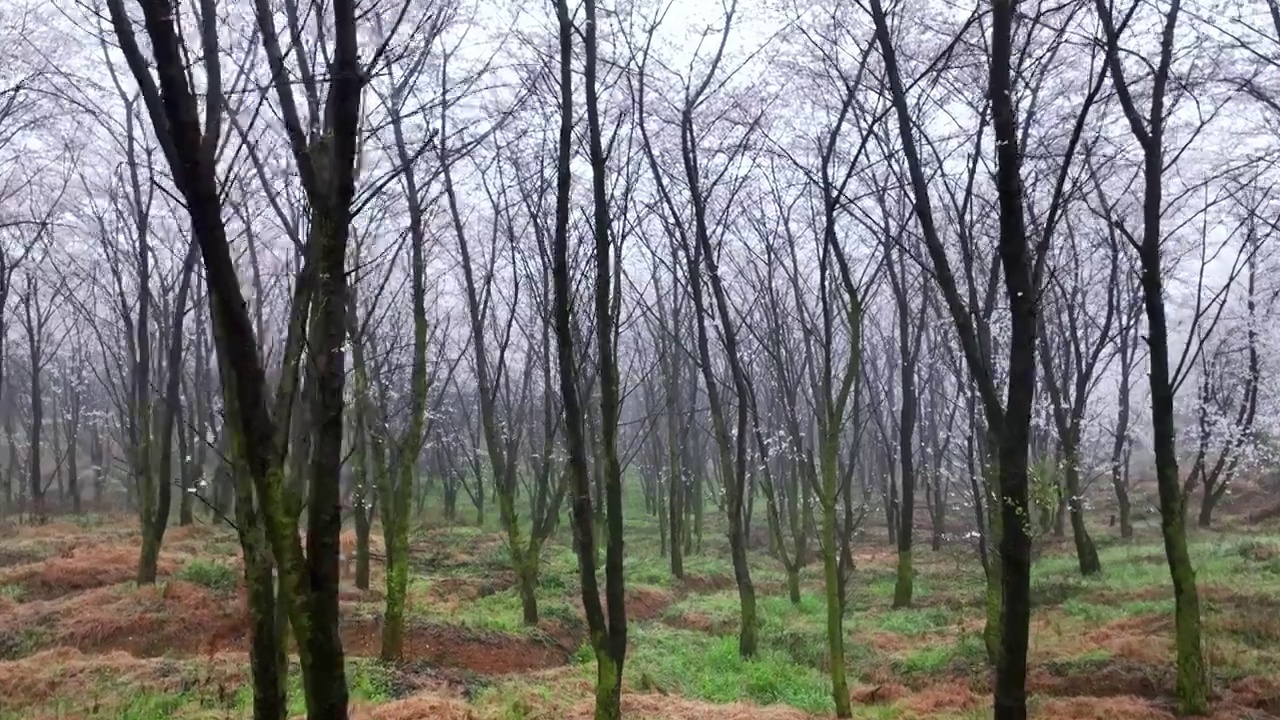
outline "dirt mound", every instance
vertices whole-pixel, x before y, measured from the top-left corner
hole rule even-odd
[[[893,683],[885,683],[872,686],[858,687],[851,690],[850,695],[852,702],[863,705],[882,704],[892,703],[910,694],[910,690],[901,684]]]
[[[34,548],[26,547],[5,547],[0,549],[0,569],[5,569],[17,566],[26,565],[39,562],[45,556],[43,552],[39,551]]]
[[[1058,697],[1092,697],[1096,698],[1131,697],[1150,699],[1158,699],[1172,696],[1174,687],[1173,677],[1169,669],[1163,666],[1151,666],[1140,663],[1119,661],[1109,663],[1095,670],[1080,671],[1076,670],[1063,674],[1056,674],[1047,668],[1038,668],[1028,673],[1027,684],[1029,693]]]
[[[680,629],[702,632],[713,635],[721,635],[729,633],[736,628],[736,621],[730,621],[718,620],[706,613],[694,611],[689,611],[674,617],[667,617],[662,621],[667,625]]]
[[[642,621],[655,619],[662,616],[667,607],[673,603],[675,598],[669,593],[659,588],[645,587],[635,587],[626,589],[625,603],[628,619]]]
[[[942,714],[959,713],[967,713],[984,707],[990,704],[989,696],[976,694],[967,683],[959,681],[949,681],[943,683],[927,686],[904,697],[898,705],[909,713],[914,713],[922,717],[929,718]]]
[[[454,569],[473,571],[477,568],[484,568],[487,573],[509,569],[509,556],[499,549],[506,542],[505,535],[498,533],[482,533],[464,538],[453,536],[449,531],[436,531],[414,541],[410,545],[410,563],[416,569],[430,575],[438,574],[441,570]]]
[[[60,615],[56,637],[58,644],[99,651],[121,650],[139,657],[154,657],[170,653],[194,655],[240,646],[247,636],[246,609],[241,600],[183,581],[170,581],[161,585],[135,589],[108,588],[92,591],[78,598],[74,608],[64,608]]]
[[[36,600],[57,598],[68,594],[128,582],[136,577],[138,562],[138,550],[132,547],[117,545],[87,545],[63,550],[60,555],[37,562],[10,567],[0,573],[0,585],[12,584],[22,586],[25,597]],[[157,565],[160,576],[175,572],[178,564],[174,558],[162,554]]]
[[[502,675],[526,672],[563,665],[569,660],[570,652],[555,641],[475,631],[466,628],[434,625],[407,627],[404,643],[404,659],[428,662],[437,667],[461,670],[481,675]],[[351,657],[377,657],[381,646],[381,622],[375,619],[346,623],[341,630],[344,651]],[[573,643],[562,643],[571,647]]]
[[[199,670],[168,659],[141,659],[123,652],[114,652],[98,655],[87,655],[73,648],[61,647],[38,653],[17,661],[0,662],[0,709],[21,709],[59,697],[89,697],[99,690],[105,679],[122,687],[170,692],[184,692],[199,686],[204,686],[231,701],[244,680],[246,669],[243,654],[220,654],[201,660]],[[105,696],[101,701],[108,705],[112,699]]]
[[[1091,697],[1049,698],[1039,704],[1033,716],[1047,720],[1172,720],[1175,716],[1167,710],[1139,697],[1116,696],[1103,698]]]
[[[1225,698],[1229,704],[1257,711],[1261,711],[1276,716],[1280,716],[1280,678],[1251,677],[1232,684],[1225,694]]]
[[[352,720],[472,720],[476,717],[464,701],[455,698],[425,693],[396,701],[367,708],[353,708]]]
[[[621,704],[623,717],[633,720],[809,720],[810,716],[798,709],[782,706],[757,706],[740,703],[726,704],[713,704],[683,699],[678,697],[653,694],[636,694],[624,693]],[[585,701],[575,706],[566,716],[569,720],[579,720],[593,717],[594,705],[592,701]]]
[[[490,596],[515,587],[516,579],[513,571],[508,570],[487,573],[482,577],[462,575],[456,576],[430,576],[425,593],[426,597],[434,604],[453,605]]]

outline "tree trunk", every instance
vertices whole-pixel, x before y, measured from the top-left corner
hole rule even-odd
[[[522,606],[522,618],[525,625],[532,627],[537,626],[539,619],[537,596],[536,592],[539,569],[539,555],[537,551],[526,553],[522,563],[517,569],[518,591]]]
[[[72,505],[72,512],[76,515],[82,514],[82,505],[81,490],[78,477],[79,471],[77,453],[77,435],[74,427],[68,423],[67,443],[68,442],[67,461],[68,491]]]
[[[194,521],[193,514],[193,497],[197,491],[195,465],[192,456],[189,439],[191,434],[184,426],[177,429],[179,445],[181,484],[181,492],[179,512],[179,526],[184,527],[192,525]]]
[[[1065,480],[1072,533],[1080,571],[1083,576],[1094,575],[1102,570],[1096,546],[1089,534],[1084,520],[1078,468],[1078,451],[1073,437],[1068,447],[1064,448],[1064,468]]]
[[[137,581],[139,585],[155,583],[160,548],[168,525],[172,496],[172,461],[173,441],[180,410],[179,390],[182,372],[183,328],[188,296],[197,256],[197,245],[193,240],[189,245],[173,310],[173,318],[168,330],[170,343],[167,349],[166,365],[167,375],[162,407],[151,408],[139,405],[139,412],[144,414],[144,421],[139,424],[139,437],[143,439],[139,452],[148,455],[141,460],[147,476],[143,484],[146,494],[142,500],[142,530],[143,536]],[[151,441],[152,421],[157,415],[161,418],[159,430],[156,464],[152,467],[150,455],[154,446]],[[140,308],[139,315],[140,335],[147,319]],[[139,377],[149,377],[149,371],[140,371]],[[140,354],[140,362],[146,361],[145,354]],[[142,340],[138,347],[145,345],[146,341]],[[150,397],[149,387],[145,393]]]
[[[355,584],[358,590],[368,590],[370,586],[370,556],[371,514],[364,497],[360,496],[353,501],[354,508],[356,539],[356,561]]]
[[[852,716],[845,662],[843,621],[844,604],[843,580],[839,568],[836,501],[837,489],[836,447],[825,441],[822,448],[822,492],[820,500],[822,511],[822,543],[824,578],[826,597],[826,624],[829,660],[833,697],[838,718],[848,718]]]
[[[1187,714],[1202,714],[1208,703],[1208,683],[1202,653],[1199,600],[1194,570],[1187,545],[1175,442],[1176,433],[1173,390],[1168,371],[1168,339],[1161,274],[1159,239],[1158,233],[1145,241],[1140,255],[1143,267],[1142,279],[1147,312],[1154,450],[1161,511],[1161,525],[1165,551],[1174,590],[1177,673],[1176,687],[1180,710]],[[1160,159],[1148,159],[1148,194],[1147,221],[1158,229]]]

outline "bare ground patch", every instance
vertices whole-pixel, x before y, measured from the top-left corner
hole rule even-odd
[[[85,544],[80,546],[72,545],[64,549],[56,556],[36,562],[13,566],[0,571],[0,585],[17,585],[23,588],[25,598],[51,599],[77,592],[128,582],[136,577],[138,564],[138,548],[113,544]],[[167,575],[176,570],[179,563],[171,553],[162,553],[158,565],[158,574]]]
[[[555,639],[540,640],[535,638],[476,631],[465,628],[439,625],[417,625],[406,628],[404,655],[406,660],[425,661],[437,667],[461,670],[481,675],[502,675],[527,672],[563,665],[569,660],[572,644]],[[350,657],[377,657],[381,644],[381,620],[373,619],[345,623],[341,630],[344,649]]]
[[[1132,697],[1155,700],[1173,696],[1174,678],[1168,662],[1158,667],[1134,662],[1109,662],[1104,666],[1087,670],[1075,669],[1059,674],[1042,667],[1028,671],[1027,686],[1030,693],[1055,697],[1093,697],[1097,698]]]

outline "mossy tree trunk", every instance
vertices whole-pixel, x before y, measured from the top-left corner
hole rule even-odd
[[[1138,108],[1121,56],[1120,33],[1109,5],[1101,0],[1094,3],[1105,38],[1108,69],[1116,97],[1132,132],[1144,155],[1143,232],[1137,244],[1146,317],[1154,449],[1163,539],[1174,592],[1177,671],[1176,689],[1179,711],[1185,714],[1203,714],[1208,706],[1208,680],[1201,641],[1200,610],[1196,580],[1187,544],[1182,493],[1177,460],[1174,397],[1177,383],[1171,373],[1162,261],[1163,174],[1166,170],[1164,135],[1167,112],[1165,103],[1175,48],[1175,35],[1182,6],[1177,0],[1164,11],[1159,54],[1154,63],[1149,94],[1150,108],[1146,118]]]
[[[168,330],[169,346],[167,350],[166,367],[167,376],[162,407],[159,411],[160,421],[158,443],[153,446],[147,442],[148,453],[153,447],[156,454],[153,480],[148,484],[155,493],[155,498],[143,497],[142,555],[137,579],[139,584],[155,582],[159,553],[170,515],[173,481],[173,449],[175,429],[181,412],[180,389],[183,370],[184,322],[192,276],[197,258],[197,245],[193,240],[190,244],[183,266],[171,323]],[[139,327],[144,319],[140,312]]]
[[[908,295],[906,251],[898,251],[898,262],[893,261],[894,243],[888,230],[890,220],[886,212],[886,228],[884,246],[888,260],[887,265],[895,300],[898,329],[899,362],[901,391],[897,440],[901,481],[901,501],[898,506],[897,521],[897,538],[898,562],[893,601],[893,608],[905,608],[911,606],[914,584],[914,573],[912,560],[917,473],[915,461],[915,428],[919,405],[916,378],[916,371],[923,335],[928,303],[920,303],[916,322],[912,323],[911,316],[913,312]]]
[[[671,239],[679,249],[685,263],[697,335],[696,354],[713,428],[718,475],[728,521],[729,546],[740,603],[739,655],[747,659],[757,653],[758,633],[755,592],[747,559],[748,505],[748,447],[750,391],[738,345],[738,320],[734,315],[720,277],[718,251],[712,243],[713,220],[709,218],[708,196],[716,183],[700,166],[701,136],[694,114],[719,71],[722,52],[717,51],[700,81],[690,81],[693,90],[685,96],[680,118],[682,176],[675,180],[688,190],[687,204],[692,218],[685,218],[672,194],[673,187],[656,158],[644,121],[644,112],[640,116],[644,152],[671,230]],[[734,427],[730,428],[729,399],[724,395],[711,358],[709,322],[715,323],[729,369],[735,402]],[[734,6],[728,7],[720,39],[721,49],[727,41],[734,21]],[[642,69],[639,93],[643,97],[645,80]],[[711,301],[706,301],[704,285],[711,287]],[[648,62],[647,51],[640,64]]]
[[[455,189],[452,168],[454,158],[447,142],[448,111],[443,106],[439,120],[441,138],[436,147],[444,181],[445,195],[460,256],[478,394],[481,425],[500,518],[507,541],[524,623],[534,627],[538,622],[537,586],[542,544],[554,528],[564,494],[550,486],[558,477],[549,461],[544,461],[535,469],[529,507],[531,515],[527,541],[516,508],[519,485],[519,451],[525,440],[526,425],[520,421],[521,408],[528,406],[534,373],[525,371],[515,386],[507,362],[516,315],[514,311],[503,318],[496,317],[496,308],[484,300],[492,295],[495,273],[486,271],[479,279],[473,269],[471,243]],[[501,237],[513,243],[519,230],[494,197],[492,208],[499,230],[493,234],[493,257],[502,252],[495,245]],[[544,417],[544,459],[554,450],[555,424],[548,415]],[[544,332],[542,347],[544,356],[544,388],[550,386],[550,336]],[[608,481],[597,472],[597,508],[606,509],[600,486]],[[496,349],[487,336],[493,323],[502,323]],[[544,410],[550,414],[553,400],[549,391],[543,393]],[[499,396],[512,398],[512,406],[499,408]],[[549,289],[545,268],[540,279],[544,292]],[[400,135],[396,134],[403,158],[409,160]]]
[[[237,455],[236,442],[228,451],[227,463],[233,476],[237,498],[235,505],[237,530],[244,557],[244,572],[250,615],[250,646],[249,653],[253,699],[254,720],[284,720],[288,715],[288,688],[287,625],[280,622],[281,599],[276,592],[275,564],[254,499],[253,485]]]
[[[1137,358],[1139,325],[1142,314],[1141,287],[1133,287],[1132,272],[1121,275],[1125,281],[1123,287],[1118,289],[1113,298],[1116,304],[1116,313],[1119,323],[1116,334],[1117,357],[1119,361],[1119,377],[1117,387],[1117,408],[1116,423],[1112,431],[1112,446],[1110,458],[1110,477],[1116,497],[1121,537],[1129,540],[1133,535],[1129,489],[1129,462],[1132,445],[1132,440],[1129,435],[1132,372]],[[1118,264],[1121,259],[1117,246],[1112,253],[1112,262]]]
[[[560,112],[555,223],[552,252],[554,296],[553,311],[569,473],[572,483],[572,508],[583,603],[591,643],[597,660],[594,716],[598,720],[618,720],[621,716],[620,697],[627,641],[622,554],[622,490],[616,443],[619,406],[617,357],[614,340],[610,223],[605,176],[605,163],[596,84],[596,0],[587,0],[584,44],[587,117],[592,174],[597,359],[601,401],[601,445],[605,475],[604,499],[608,524],[606,562],[607,617],[601,603],[596,575],[595,529],[584,422],[585,409],[579,398],[578,355],[575,351],[575,320],[572,308],[572,286],[568,245],[571,187],[571,160],[574,134],[572,72],[574,25],[567,0],[557,0],[555,5],[558,24],[560,72]]]
[[[297,641],[309,719],[346,720],[347,690],[338,623],[337,584],[340,521],[339,472],[341,462],[344,361],[342,346],[346,305],[346,262],[363,73],[358,55],[355,4],[350,0],[331,2],[333,50],[324,113],[315,107],[313,116],[324,118],[323,137],[309,138],[298,115],[292,79],[275,28],[276,17],[265,0],[254,3],[258,28],[300,178],[310,202],[312,230],[291,305],[282,376],[277,388],[274,412],[269,408],[263,364],[227,237],[217,171],[222,102],[216,13],[209,2],[202,9],[201,39],[206,100],[204,121],[188,72],[175,17],[162,4],[141,3],[153,62],[144,57],[123,0],[109,0],[108,7],[117,41],[135,79],[177,187],[183,196],[204,263],[216,347],[222,373],[227,424],[252,483],[257,510],[278,568],[290,625]],[[300,504],[286,485],[284,469],[297,371],[305,334],[309,351],[309,381],[315,383],[311,416],[314,438],[309,487],[307,552],[304,556],[293,509]],[[310,334],[305,331],[313,288],[316,296]],[[304,70],[303,84],[314,88],[315,78]],[[307,273],[314,260],[314,281]]]

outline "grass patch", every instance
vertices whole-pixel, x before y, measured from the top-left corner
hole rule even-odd
[[[954,642],[930,646],[913,651],[904,658],[893,663],[895,670],[905,676],[929,676],[948,673],[967,674],[974,668],[983,666],[985,662],[985,646],[980,635],[973,633],[965,633],[958,636]]]
[[[350,700],[374,703],[386,702],[393,699],[392,686],[392,675],[390,669],[379,661],[362,659],[349,659],[346,664],[346,676]],[[307,713],[300,669],[296,662],[290,662],[288,685],[288,717],[303,716]],[[235,705],[242,712],[252,712],[252,688],[246,685],[236,694]]]
[[[955,617],[954,613],[938,608],[915,609],[907,608],[888,611],[877,618],[877,627],[881,630],[907,636],[920,635],[939,630],[953,624]]]
[[[0,584],[0,598],[17,602],[22,600],[26,590],[19,584]]]
[[[633,633],[635,643],[626,668],[636,684],[691,698],[722,703],[747,700],[763,705],[782,703],[812,713],[831,712],[829,681],[816,670],[796,663],[784,653],[764,642],[756,658],[746,661],[739,657],[736,637],[715,638],[698,632],[640,626]]]
[[[483,631],[521,635],[528,634],[532,629],[523,624],[522,603],[515,589],[505,589],[485,596],[443,606],[420,602],[410,604],[409,613],[413,617],[431,622],[445,623]],[[575,626],[581,622],[569,595],[560,593],[548,598],[541,592],[538,599],[539,618],[543,621],[556,621]],[[410,594],[423,594],[431,579],[418,577],[411,581]]]
[[[47,628],[37,625],[15,627],[11,626],[5,627],[0,627],[0,661],[7,660],[17,660],[32,654],[49,643],[51,633]]]
[[[175,575],[176,579],[193,583],[215,591],[230,591],[238,585],[239,574],[233,566],[224,563],[196,558],[184,565]]]

